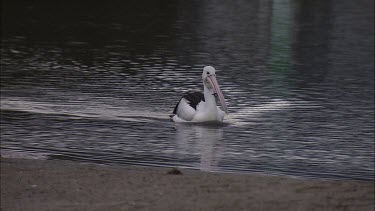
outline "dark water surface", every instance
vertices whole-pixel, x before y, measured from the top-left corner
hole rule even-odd
[[[296,1],[292,0],[272,1],[257,0],[247,1],[112,1],[106,4],[87,1],[39,1],[21,4],[10,0],[2,2],[1,75],[1,155],[44,156],[53,159],[65,159],[116,165],[175,166],[209,171],[271,174],[301,177],[372,180],[374,175],[374,4],[372,0],[348,1]],[[217,68],[217,77],[228,103],[230,114],[223,125],[198,125],[174,124],[168,117],[182,94],[189,90],[202,90],[201,71],[206,64]]]

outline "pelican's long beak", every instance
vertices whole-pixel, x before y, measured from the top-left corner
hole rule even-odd
[[[222,93],[218,83],[216,79],[216,77],[214,74],[212,75],[207,76],[207,78],[214,92],[218,98],[221,105],[225,112],[228,114],[228,110],[224,96]]]

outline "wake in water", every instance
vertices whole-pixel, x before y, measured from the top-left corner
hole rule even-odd
[[[20,111],[34,113],[52,115],[60,115],[69,116],[73,118],[94,118],[106,120],[118,120],[136,122],[145,122],[161,120],[165,120],[170,119],[164,114],[166,113],[149,111],[145,108],[140,108],[118,107],[108,104],[100,102],[96,102],[76,104],[63,104],[43,102],[28,101],[21,99],[8,99],[6,98],[1,100],[1,109],[4,110]]]
[[[23,99],[11,98],[3,98],[1,101],[1,110],[19,111],[42,114],[53,115],[60,115],[69,116],[72,118],[94,118],[106,120],[117,120],[135,122],[146,122],[165,121],[169,120],[168,111],[160,110],[162,111],[150,111],[150,108],[144,107],[145,108],[125,107],[118,107],[101,102],[96,102],[76,104],[70,104],[28,101]],[[307,107],[311,107],[314,105],[303,103],[298,103],[285,100],[275,99],[267,103],[248,107],[244,106],[242,108],[234,110],[226,117],[225,124],[229,124],[237,126],[246,126],[250,124],[253,124],[252,119],[260,118],[263,115],[272,112],[288,109],[298,109],[298,107],[306,108]]]

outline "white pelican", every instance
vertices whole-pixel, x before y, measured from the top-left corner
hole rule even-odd
[[[204,95],[200,92],[189,92],[182,97],[175,107],[173,113],[172,117],[173,121],[178,122],[222,122],[226,114],[228,114],[228,109],[223,95],[217,82],[214,68],[210,66],[206,66],[203,70],[202,76],[204,89]],[[220,103],[224,111],[219,108],[216,103],[215,97],[218,97]]]

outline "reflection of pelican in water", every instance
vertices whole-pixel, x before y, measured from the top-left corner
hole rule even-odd
[[[225,116],[228,112],[227,106],[223,95],[216,79],[215,69],[210,66],[206,66],[203,70],[202,76],[204,88],[204,93],[196,92],[192,92],[188,93],[183,96],[175,107],[173,113],[172,117],[173,121],[178,122],[222,122]],[[215,96],[218,97],[220,103],[224,111],[221,110],[216,104]]]
[[[210,126],[202,125],[195,125],[177,124],[176,127],[177,133],[176,140],[179,148],[182,155],[191,156],[199,156],[200,158],[199,168],[204,171],[213,171],[217,169],[218,163],[222,153],[222,146],[220,145],[223,135],[222,126],[218,125],[208,125]]]

